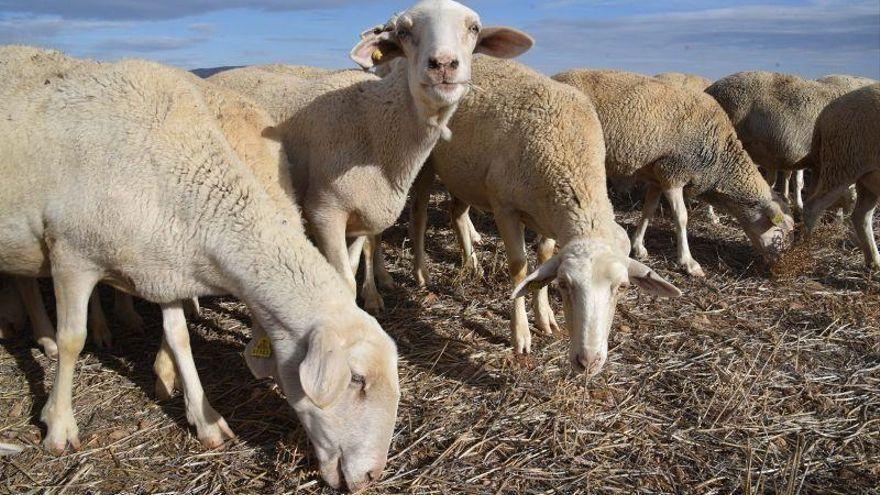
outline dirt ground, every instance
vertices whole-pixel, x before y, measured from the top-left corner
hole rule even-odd
[[[415,288],[405,223],[387,234],[389,267],[400,287],[385,294],[387,311],[379,320],[398,343],[401,359],[402,402],[385,478],[370,493],[880,493],[880,280],[867,274],[846,226],[833,223],[821,232],[813,257],[806,257],[802,274],[785,280],[769,276],[729,217],[717,228],[692,213],[691,248],[707,273],[707,279],[689,279],[676,268],[672,224],[659,218],[647,232],[652,265],[686,292],[679,300],[656,299],[631,288],[621,299],[611,337],[608,365],[591,382],[569,371],[566,337],[536,336],[532,362],[513,360],[509,346],[508,315],[510,287],[506,279],[505,254],[488,215],[474,216],[485,243],[478,248],[486,276],[478,281],[459,274],[457,249],[440,194],[432,202],[428,244],[432,282],[426,290]],[[205,452],[186,423],[182,396],[158,403],[153,390],[152,361],[161,339],[158,308],[144,302],[138,307],[150,325],[145,337],[114,327],[114,349],[100,352],[89,342],[77,366],[73,403],[83,439],[83,450],[54,458],[38,447],[44,430],[38,419],[56,367],[25,339],[3,341],[0,347],[0,441],[25,446],[23,454],[0,458],[0,493],[325,493],[303,430],[271,382],[253,380],[240,355],[248,338],[249,316],[244,306],[230,299],[204,300],[204,317],[191,323],[194,356],[209,398],[239,437],[222,450]],[[638,214],[624,207],[618,218],[631,232]]]

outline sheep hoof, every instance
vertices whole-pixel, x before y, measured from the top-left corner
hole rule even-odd
[[[386,274],[381,274],[377,276],[377,281],[380,288],[387,290],[392,290],[397,288],[397,284],[389,274],[385,273]]]
[[[648,258],[648,253],[646,249],[643,245],[633,245],[632,250],[632,257],[637,260],[644,260]]]
[[[44,352],[47,357],[53,360],[57,360],[58,356],[58,349],[56,344],[53,338],[49,337],[41,337],[37,339],[38,346],[39,345],[42,347]]]
[[[377,292],[364,294],[364,309],[368,312],[372,314],[379,314],[385,311],[385,307],[383,298],[377,293]]]
[[[417,268],[414,272],[414,277],[418,286],[421,287],[426,287],[430,280],[427,270],[424,268]]]
[[[681,263],[684,267],[689,275],[694,277],[705,278],[705,273],[701,267],[696,261],[692,260],[686,260]]]

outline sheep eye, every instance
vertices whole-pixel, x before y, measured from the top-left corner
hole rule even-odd
[[[474,34],[479,34],[481,29],[480,30],[480,26],[476,24],[474,24],[470,26],[470,31]]]
[[[408,36],[409,36],[409,31],[403,28],[401,28],[396,31],[396,36],[400,39],[404,38]]]
[[[362,375],[356,374],[352,374],[351,381],[351,383],[357,385],[361,387],[365,386],[366,381],[364,376]]]

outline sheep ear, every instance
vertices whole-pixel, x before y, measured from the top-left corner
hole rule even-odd
[[[332,405],[344,391],[350,382],[351,374],[348,362],[348,351],[344,349],[342,340],[335,331],[320,327],[313,330],[310,334],[307,354],[299,367],[300,382],[305,393],[319,408],[324,409]]]
[[[549,259],[536,270],[522,281],[514,290],[511,299],[525,296],[528,292],[540,289],[549,284],[556,278],[559,267],[561,263],[561,258],[557,255]]]
[[[388,62],[398,57],[403,56],[403,52],[401,48],[393,34],[385,31],[377,32],[379,28],[367,31],[362,34],[362,40],[350,51],[350,58],[365,70]]]
[[[681,296],[682,292],[672,284],[660,276],[654,271],[642,263],[632,259],[628,259],[628,271],[630,282],[637,285],[642,289],[651,294],[664,297],[676,297]]]
[[[281,130],[274,126],[266,126],[261,132],[261,137],[274,141],[279,142],[283,142],[283,134]]]
[[[499,58],[514,58],[528,51],[534,44],[534,39],[522,32],[512,28],[504,27],[488,27],[482,29],[474,53],[480,53]]]

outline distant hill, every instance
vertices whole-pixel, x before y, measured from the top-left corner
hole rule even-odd
[[[229,70],[243,67],[245,66],[220,66],[222,67],[206,68],[198,68],[190,71],[201,78],[207,78],[215,74]]]

